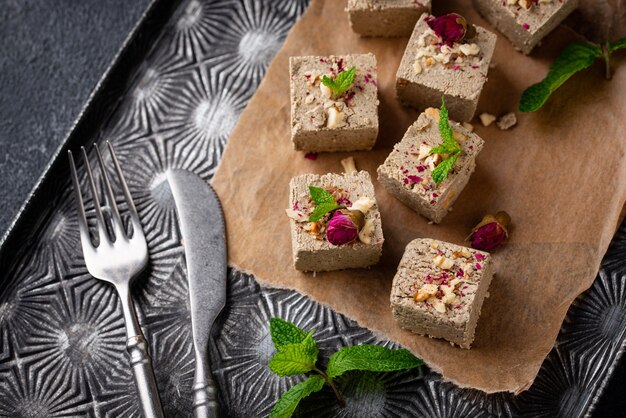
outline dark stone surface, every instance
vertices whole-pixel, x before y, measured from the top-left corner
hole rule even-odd
[[[100,77],[147,6],[150,0],[50,0],[46,2],[31,0],[4,0],[0,9],[0,135],[0,236],[4,233],[43,170],[53,152],[63,140]],[[626,362],[622,359],[596,408],[593,417],[613,417],[626,416]]]
[[[150,0],[3,0],[0,8],[0,237],[5,232],[42,172],[54,150],[60,145],[101,76],[148,5]]]

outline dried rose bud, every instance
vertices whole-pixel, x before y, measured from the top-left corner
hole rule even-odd
[[[468,26],[466,20],[460,15],[455,13],[451,13],[442,16],[436,17],[431,16],[426,18],[426,22],[430,28],[434,31],[437,36],[441,38],[444,43],[449,46],[452,46],[454,42],[462,40],[468,33]]]
[[[508,236],[508,232],[507,228],[511,221],[510,216],[505,212],[501,211],[496,214],[496,216],[490,215],[484,216],[482,220],[472,231],[472,232],[468,238],[472,247],[479,250],[488,251],[492,250],[499,246]]]
[[[335,211],[328,223],[327,227],[326,236],[328,242],[333,245],[342,245],[352,242],[357,239],[359,231],[364,226],[364,214],[360,211],[356,210],[340,209]]]

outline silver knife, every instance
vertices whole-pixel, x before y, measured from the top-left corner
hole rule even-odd
[[[216,387],[211,375],[208,348],[211,328],[217,316],[224,306],[226,299],[227,255],[225,225],[221,205],[216,194],[210,185],[192,172],[185,170],[168,170],[167,176],[176,206],[182,235],[186,261],[196,368],[193,389],[193,405],[195,417],[202,418],[215,417],[219,415]]]

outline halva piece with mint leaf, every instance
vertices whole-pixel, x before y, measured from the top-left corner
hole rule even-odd
[[[473,4],[480,14],[505,36],[513,45],[516,49],[528,55],[536,45],[550,32],[554,29],[573,11],[577,8],[579,1],[575,0],[473,0]]]
[[[411,34],[415,25],[419,18],[424,13],[430,13],[431,7],[431,0],[348,0],[346,11],[348,12],[349,17],[352,30],[362,36],[369,37],[409,37]]]
[[[392,283],[391,304],[394,318],[401,327],[418,334],[444,339],[463,348],[469,349],[474,339],[475,330],[481,312],[481,308],[493,275],[492,260],[490,254],[465,247],[431,239],[416,239],[408,244]]]
[[[302,271],[326,271],[367,267],[378,263],[382,252],[383,236],[380,213],[378,208],[370,175],[364,171],[341,174],[330,173],[325,175],[305,174],[293,178],[290,183],[290,191],[289,208],[285,211],[290,219],[293,257],[295,269]]]
[[[398,99],[404,104],[421,110],[439,105],[443,94],[452,118],[460,122],[470,121],[474,115],[483,86],[486,81],[490,62],[497,39],[496,35],[483,28],[467,23],[463,17],[455,13],[437,17],[424,14],[419,20],[408,43],[396,76],[396,91]]]
[[[321,152],[369,150],[374,146],[378,133],[378,93],[376,57],[372,54],[358,54],[360,55],[290,57],[291,124],[291,136],[295,149],[308,152]]]
[[[417,121],[409,127],[402,140],[394,146],[393,150],[378,170],[378,180],[389,193],[418,213],[436,223],[440,223],[446,215],[463,190],[475,168],[475,161],[484,144],[482,139],[456,122],[448,121],[448,127],[457,146],[447,145],[453,149],[446,150],[440,127],[440,109],[429,108],[419,116]]]

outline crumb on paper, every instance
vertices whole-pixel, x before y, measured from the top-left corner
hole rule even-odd
[[[341,164],[343,168],[345,173],[355,173],[358,171],[357,170],[354,158],[351,156],[341,160]]]
[[[498,118],[497,122],[496,123],[497,127],[501,130],[507,130],[513,127],[517,124],[517,118],[515,113],[514,112],[510,112]]]
[[[490,125],[496,120],[496,116],[493,115],[485,112],[479,115],[479,118],[482,124],[482,125],[486,127]]]

